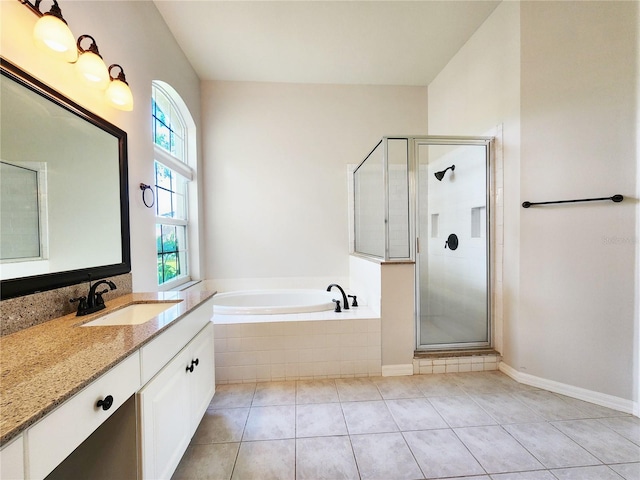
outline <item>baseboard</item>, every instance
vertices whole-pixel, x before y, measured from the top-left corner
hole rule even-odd
[[[504,361],[499,364],[499,370],[518,382],[592,403],[626,413],[632,414],[638,416],[638,406],[637,402],[602,393],[539,377],[519,371],[506,364]]]
[[[414,371],[413,370],[413,364],[398,364],[396,365],[383,365],[381,371],[383,376],[396,376],[413,375]]]

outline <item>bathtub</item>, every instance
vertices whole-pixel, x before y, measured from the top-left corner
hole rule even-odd
[[[317,378],[332,378],[381,375],[381,320],[378,312],[365,305],[335,313],[333,299],[341,299],[340,291],[300,290],[252,290],[221,293],[214,296],[213,316],[215,345],[215,376],[217,384],[265,381],[302,380]]]
[[[340,292],[329,292],[321,290],[303,289],[293,289],[289,290],[257,290],[237,291],[217,294],[214,298],[213,315],[257,315],[296,314],[329,311],[334,310],[335,306],[332,300],[337,299],[343,302]]]

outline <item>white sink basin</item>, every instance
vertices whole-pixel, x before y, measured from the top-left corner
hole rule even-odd
[[[144,323],[154,318],[163,312],[177,305],[180,301],[176,302],[168,302],[142,303],[132,304],[118,310],[114,311],[82,325],[83,327],[98,326],[137,325]]]

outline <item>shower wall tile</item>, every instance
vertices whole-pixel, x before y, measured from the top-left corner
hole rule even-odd
[[[328,378],[346,378],[358,376],[377,376],[381,374],[381,330],[380,319],[352,319],[336,321],[304,321],[233,325],[215,325],[216,343],[215,347],[216,379],[219,384],[264,381]]]

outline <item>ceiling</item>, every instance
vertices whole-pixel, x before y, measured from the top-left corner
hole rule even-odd
[[[496,7],[500,1],[469,1],[456,0],[434,1],[266,1],[154,0],[155,5],[200,78],[206,80],[383,85],[428,85]]]

